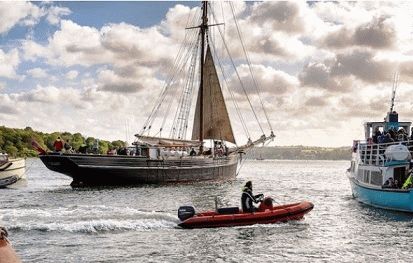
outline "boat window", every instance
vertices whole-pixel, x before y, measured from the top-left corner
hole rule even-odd
[[[358,180],[365,180],[363,179],[364,177],[364,170],[363,169],[359,169],[358,172],[357,176]]]
[[[381,186],[383,184],[383,180],[382,176],[381,171],[371,171],[371,175],[370,173],[371,179],[371,184]]]
[[[355,171],[355,162],[353,161],[351,161],[351,164],[350,171],[353,172]]]
[[[364,180],[362,180],[366,183],[369,183],[370,179],[370,175],[368,170],[364,170]]]

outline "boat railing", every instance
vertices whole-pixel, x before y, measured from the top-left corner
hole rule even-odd
[[[364,143],[359,143],[357,147],[357,151],[360,157],[361,163],[365,165],[369,165],[382,166],[386,164],[386,160],[385,151],[389,146],[394,145],[402,144],[406,146],[413,157],[413,140],[408,140],[406,141],[401,141],[386,143],[381,143],[379,144],[363,142]]]

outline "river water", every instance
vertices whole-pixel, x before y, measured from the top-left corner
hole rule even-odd
[[[361,204],[352,198],[349,183],[344,172],[349,165],[348,161],[246,161],[237,179],[226,183],[202,183],[181,185],[147,186],[128,188],[72,189],[69,185],[70,179],[46,169],[38,159],[29,159],[27,163],[27,186],[0,190],[0,224],[8,229],[14,247],[24,262],[286,262],[332,262],[385,262],[389,261],[412,262],[413,228],[413,215],[376,209]],[[289,203],[307,199],[315,204],[314,209],[301,221],[268,225],[228,228],[187,230],[177,228],[176,210],[181,205],[194,205],[197,211],[214,208],[214,197],[218,196],[221,205],[238,206],[242,187],[247,180],[252,180],[255,194],[262,193],[273,196],[278,203]]]

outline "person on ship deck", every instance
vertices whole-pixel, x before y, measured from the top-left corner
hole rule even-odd
[[[62,151],[64,146],[64,142],[60,137],[60,135],[54,142],[53,146],[56,152],[60,152]]]

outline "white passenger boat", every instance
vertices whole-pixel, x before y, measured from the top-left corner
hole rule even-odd
[[[353,151],[351,165],[348,171],[348,177],[350,181],[353,196],[359,201],[368,205],[393,210],[409,212],[413,212],[413,186],[412,182],[413,174],[412,163],[413,143],[411,131],[411,122],[399,122],[397,112],[393,110],[395,93],[395,87],[394,85],[391,108],[383,122],[367,122],[364,124],[365,132],[365,136],[364,140],[356,140],[353,144]]]

